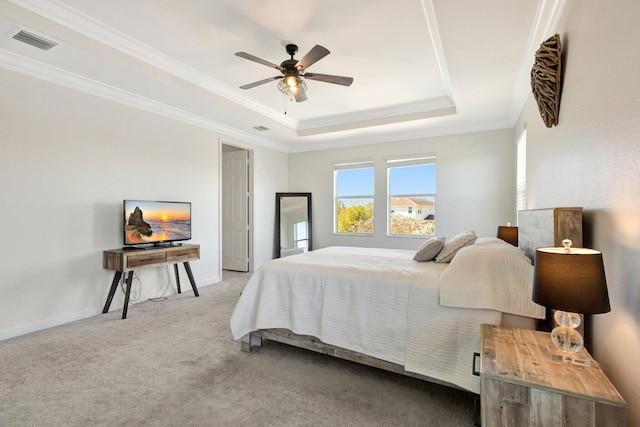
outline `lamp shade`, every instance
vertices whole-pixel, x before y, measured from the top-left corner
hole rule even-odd
[[[517,247],[518,245],[518,226],[498,226],[497,237]]]
[[[592,314],[610,312],[610,307],[603,262],[602,253],[597,250],[582,248],[541,247],[536,249],[534,266],[533,293],[532,297],[533,301],[548,308],[577,313]]]

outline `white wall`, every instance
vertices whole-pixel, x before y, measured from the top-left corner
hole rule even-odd
[[[254,162],[254,240],[255,244],[254,251],[254,271],[263,263],[275,257],[274,247],[275,231],[275,192],[287,192],[287,155],[276,151],[256,147]]]
[[[190,264],[199,287],[220,281],[219,206],[219,170],[220,134],[4,70],[0,70],[0,149],[0,193],[2,197],[1,221],[2,229],[0,294],[0,339],[101,313],[114,273],[102,268],[102,250],[122,247],[122,199],[176,200],[192,202],[193,226],[191,243],[201,244],[201,259]],[[257,147],[255,153],[256,202],[273,206],[275,192],[286,186],[286,154]],[[160,296],[170,283],[166,296],[175,293],[173,269],[153,268],[139,271],[140,283],[134,282],[134,291],[139,291],[139,301]],[[257,264],[271,258],[273,231],[273,214],[255,220]],[[112,310],[122,310],[123,294],[118,290],[111,306]],[[191,292],[184,269],[180,268],[182,288]],[[135,315],[135,309],[130,309],[129,316]]]
[[[515,139],[511,130],[501,130],[397,142],[290,154],[289,159],[289,191],[312,192],[313,237],[314,249],[334,245],[415,249],[423,242],[423,238],[386,237],[386,158],[391,156],[435,153],[437,157],[436,196],[436,235],[450,237],[460,232],[471,230],[482,236],[496,236],[497,225],[515,221]],[[376,175],[375,180],[376,189],[374,226],[375,230],[374,237],[333,235],[333,162],[367,158],[375,158]]]
[[[532,97],[528,101],[519,126],[527,122],[527,207],[582,206],[584,210],[585,246],[602,250],[612,310],[609,314],[593,315],[592,353],[629,404],[627,426],[640,426],[640,368],[637,363],[640,353],[640,73],[640,26],[640,2],[633,0],[590,1],[568,0],[559,30],[566,53],[564,65],[565,72],[558,126],[550,129],[544,126]]]

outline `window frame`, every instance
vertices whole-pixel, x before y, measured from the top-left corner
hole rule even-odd
[[[372,232],[340,232],[338,229],[338,216],[339,212],[338,208],[340,199],[350,199],[354,200],[361,199],[370,199],[374,202],[372,220],[375,221],[375,177],[376,171],[374,159],[362,159],[358,160],[335,162],[333,164],[333,182],[334,186],[333,195],[333,234],[341,236],[373,236],[375,232],[375,224]],[[338,195],[338,180],[339,171],[344,170],[353,170],[356,169],[372,169],[373,173],[373,194],[367,195],[360,194]]]
[[[392,226],[391,215],[396,212],[392,208],[391,202],[392,198],[407,197],[426,198],[433,199],[434,207],[433,214],[435,218],[437,188],[434,193],[429,193],[425,192],[417,194],[391,194],[391,168],[418,166],[433,164],[436,168],[436,178],[437,176],[437,157],[435,153],[429,153],[418,155],[407,155],[399,157],[390,157],[385,159],[387,178],[386,198],[387,202],[386,227],[386,237],[413,238],[418,238],[423,239],[427,237],[435,235],[435,219],[434,222],[434,230],[432,234],[414,234],[392,233]],[[417,208],[418,213],[422,214],[422,208]]]
[[[516,143],[516,185],[515,206],[516,214],[521,210],[525,210],[527,205],[526,196],[526,144],[527,140],[526,133],[526,129],[523,129]]]
[[[306,221],[301,221],[294,224],[294,242],[296,248],[305,248],[309,247],[308,242],[309,244],[309,231],[308,220],[304,220]],[[304,237],[302,238],[299,237],[301,227],[304,231]],[[304,246],[300,246],[301,243],[304,243]]]

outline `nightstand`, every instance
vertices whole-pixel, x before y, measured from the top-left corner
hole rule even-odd
[[[581,356],[590,360],[592,366],[586,367],[551,360],[546,347],[550,342],[549,333],[490,325],[482,325],[481,336],[481,418],[483,427],[500,426],[575,426],[588,427],[625,426],[626,403],[595,361],[585,349],[581,349]]]

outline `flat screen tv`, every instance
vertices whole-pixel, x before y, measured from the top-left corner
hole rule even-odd
[[[123,236],[125,247],[141,248],[145,247],[158,247],[175,245],[174,242],[183,241],[191,239],[191,202],[152,201],[136,200],[123,200],[124,219]]]

